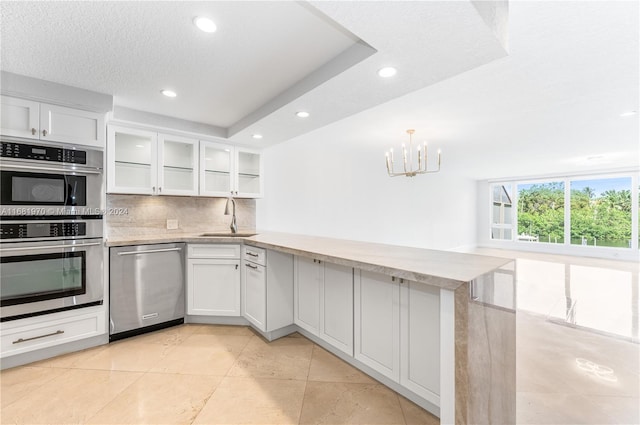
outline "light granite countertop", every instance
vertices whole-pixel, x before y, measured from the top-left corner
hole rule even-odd
[[[251,237],[227,237],[223,236],[205,237],[195,234],[180,233],[109,238],[105,244],[110,247],[115,246],[177,242],[194,243],[239,243],[279,251],[388,275],[424,283],[435,286],[454,290],[463,284],[510,263],[509,259],[480,255],[462,253],[338,239],[285,233],[263,232]]]

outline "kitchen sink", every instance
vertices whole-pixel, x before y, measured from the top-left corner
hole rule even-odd
[[[246,233],[238,232],[240,233],[235,233],[225,232],[227,233],[219,232],[213,232],[211,233],[204,233],[199,235],[199,237],[247,237],[254,236],[257,234],[255,233]]]

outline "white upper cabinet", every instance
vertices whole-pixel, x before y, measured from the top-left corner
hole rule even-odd
[[[262,196],[263,176],[262,156],[258,151],[205,141],[201,141],[200,148],[200,196],[217,196],[226,197],[230,195],[242,198],[258,198]]]
[[[94,146],[104,148],[105,126],[104,115],[97,113],[4,96],[1,96],[1,126],[0,131],[2,135],[40,140],[45,140]]]
[[[207,196],[226,197],[234,193],[235,181],[235,171],[234,150],[231,146],[205,141],[200,141],[200,190],[199,194],[202,196]]]
[[[263,196],[263,172],[262,157],[259,151],[242,148],[235,148],[236,179],[235,190],[235,196],[246,198],[258,198]]]
[[[37,102],[3,96],[1,98],[1,134],[8,136],[21,137],[26,138],[39,139],[40,128],[39,119],[39,103]]]
[[[196,140],[175,136],[160,134],[158,136],[158,161],[159,165],[158,170],[158,185],[160,194],[173,195],[198,195],[198,152]]]
[[[185,195],[197,195],[198,191],[197,180],[197,140],[161,134],[149,131],[116,126],[108,126],[107,155],[107,189],[109,193]]]

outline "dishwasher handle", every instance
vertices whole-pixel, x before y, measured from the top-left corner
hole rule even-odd
[[[167,252],[180,251],[184,248],[181,247],[177,247],[179,248],[173,248],[159,249],[140,251],[131,251],[117,252],[117,256],[132,255],[145,254],[154,253]]]

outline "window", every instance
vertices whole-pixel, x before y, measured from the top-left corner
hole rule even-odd
[[[518,233],[517,240],[529,242],[564,243],[564,181],[530,184],[518,184]]]
[[[512,189],[510,184],[508,185],[497,184],[492,186],[492,215],[491,238],[501,240],[512,240],[512,198],[511,193]]]
[[[490,185],[490,240],[506,241],[522,244],[528,243],[573,246],[612,248],[627,250],[631,248],[636,249],[640,248],[640,205],[638,181],[640,176],[634,173],[603,176],[591,176],[564,178],[542,181],[529,181],[495,182]]]
[[[632,219],[631,212],[632,207],[631,192],[631,177],[618,178],[582,180],[571,181],[571,244],[576,245],[605,246],[610,247],[631,248]]]

